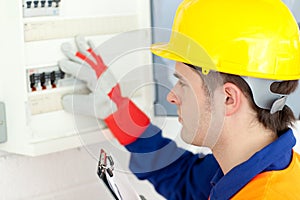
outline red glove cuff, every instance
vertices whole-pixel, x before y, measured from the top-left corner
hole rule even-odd
[[[109,128],[113,134],[118,140],[122,145],[127,145],[135,141],[146,129],[150,123],[150,121],[148,117],[131,101],[127,98],[124,98],[121,104],[119,104],[118,109],[117,111],[109,116],[104,120]]]

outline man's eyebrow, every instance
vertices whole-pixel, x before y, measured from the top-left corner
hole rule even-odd
[[[179,74],[175,72],[173,75],[175,76],[173,77],[176,77],[178,79],[184,80],[183,76],[182,76]]]

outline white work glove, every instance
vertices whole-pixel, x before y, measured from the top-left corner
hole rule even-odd
[[[62,44],[62,51],[67,56],[68,60],[59,61],[59,66],[64,72],[72,75],[78,79],[85,82],[91,93],[87,95],[80,94],[68,95],[63,97],[62,102],[64,109],[68,112],[96,117],[104,121],[113,134],[119,141],[121,144],[126,145],[135,141],[145,130],[148,126],[150,122],[149,118],[129,99],[121,95],[121,90],[119,85],[116,81],[114,77],[109,71],[100,56],[94,52],[94,45],[90,42],[86,42],[83,37],[78,36],[74,39],[78,49],[77,53],[69,43]]]
[[[71,95],[67,95],[63,97],[62,102],[64,109],[68,112],[72,112],[76,114],[84,115],[89,116],[94,116],[102,120],[106,118],[111,114],[117,110],[115,103],[107,96],[108,93],[115,84],[116,86],[116,82],[114,78],[108,70],[104,73],[103,73],[101,77],[104,81],[98,80],[97,75],[94,69],[89,65],[90,61],[96,64],[103,72],[106,68],[101,58],[98,56],[96,61],[91,55],[92,54],[88,55],[87,49],[90,48],[82,37],[78,36],[75,39],[78,50],[79,48],[79,52],[75,51],[70,43],[66,43],[62,44],[61,48],[63,52],[70,60],[63,60],[59,61],[59,65],[62,71],[73,76],[79,80],[84,81],[91,93],[87,95],[79,94]],[[102,82],[103,84],[97,86],[97,82]],[[85,57],[86,57],[85,61],[81,60]],[[102,108],[100,109],[94,109],[96,108]]]

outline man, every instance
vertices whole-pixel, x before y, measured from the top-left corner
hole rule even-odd
[[[103,84],[109,74],[101,59],[91,50],[81,46],[82,42],[76,41],[80,51],[75,54],[85,62],[84,66],[74,63],[75,58],[70,55],[67,47],[62,48],[67,56],[73,60],[59,62],[62,69],[88,82],[91,90],[96,96],[96,116],[104,120],[115,136],[131,153],[130,168],[139,179],[147,179],[153,184],[157,191],[168,199],[300,199],[300,156],[292,150],[296,140],[290,127],[295,120],[293,112],[286,104],[290,94],[296,90],[300,76],[300,39],[297,24],[286,6],[279,0],[185,0],[179,7],[176,14],[169,43],[165,44],[153,44],[152,53],[176,61],[175,75],[179,80],[167,97],[168,101],[176,105],[178,109],[179,121],[182,125],[181,135],[184,141],[199,146],[211,147],[212,153],[202,158],[177,147],[174,142],[161,136],[161,130],[150,123],[148,117],[127,98],[122,97],[118,83]],[[72,98],[79,102],[92,102],[89,96],[76,98],[68,95],[62,101],[67,112],[72,110]],[[82,66],[90,78],[80,77],[76,73]],[[97,78],[101,80],[100,89],[95,86]],[[83,108],[77,108],[78,113],[85,113]],[[92,58],[86,57],[82,52],[91,54]]]

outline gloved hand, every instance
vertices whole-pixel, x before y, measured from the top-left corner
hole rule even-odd
[[[61,48],[64,54],[67,56],[68,60],[59,61],[59,66],[64,72],[72,75],[78,79],[84,81],[91,92],[91,93],[87,95],[77,94],[64,96],[62,100],[63,107],[66,111],[89,116],[95,116],[99,119],[103,120],[116,138],[118,139],[121,144],[126,145],[135,141],[145,130],[148,126],[150,122],[149,118],[128,98],[121,95],[121,89],[114,77],[108,70],[101,57],[94,52],[94,46],[90,41],[86,42],[83,37],[78,36],[74,39],[78,49],[77,53],[69,43],[64,43]],[[72,103],[76,101],[76,105]]]

